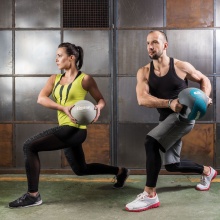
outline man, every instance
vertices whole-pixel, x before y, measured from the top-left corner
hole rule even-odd
[[[139,194],[135,200],[126,205],[126,210],[135,212],[148,210],[149,209],[159,207],[160,203],[156,191],[156,185],[162,162],[161,155],[163,156],[163,160],[166,170],[173,172],[197,173],[201,174],[201,181],[195,188],[200,191],[209,190],[211,181],[216,177],[217,173],[212,167],[205,166],[197,164],[191,161],[184,161],[180,160],[180,155],[182,144],[181,138],[186,134],[190,132],[195,123],[195,120],[190,121],[180,117],[178,113],[180,112],[183,107],[178,101],[178,96],[179,92],[186,88],[189,80],[196,82],[200,84],[200,89],[209,97],[211,90],[211,85],[209,79],[204,75],[193,67],[190,63],[181,61],[167,56],[168,41],[164,32],[155,30],[150,32],[147,37],[147,49],[152,62],[139,69],[137,73],[137,84],[136,89],[138,104],[150,108],[157,108],[160,115],[159,119],[160,123],[152,130],[147,135],[145,145],[147,160],[146,167],[147,179],[145,188],[143,193]],[[208,106],[213,103],[210,97],[208,101]]]

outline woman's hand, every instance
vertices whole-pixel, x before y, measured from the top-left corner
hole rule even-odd
[[[98,119],[100,115],[101,109],[102,108],[98,105],[95,105],[96,112],[96,116],[92,123],[96,122]]]
[[[75,105],[71,106],[63,106],[63,110],[62,111],[70,118],[73,123],[77,124],[77,120],[74,118],[73,117],[71,114],[71,110]]]

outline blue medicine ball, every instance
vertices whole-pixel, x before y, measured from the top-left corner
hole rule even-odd
[[[180,113],[179,113],[181,117],[182,117],[189,120],[195,120],[199,119],[205,115],[207,110],[208,100],[208,98],[206,94],[201,90],[197,88],[186,88],[180,92],[178,96],[179,100],[179,103],[183,105],[184,106]]]

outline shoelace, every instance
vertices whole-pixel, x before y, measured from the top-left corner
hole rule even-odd
[[[206,176],[204,175],[202,175],[200,179],[200,184],[205,185],[206,185]]]
[[[118,182],[117,181],[117,176],[114,176],[111,182],[114,183]]]
[[[141,193],[138,195],[137,196],[136,200],[142,200],[148,196],[149,195],[143,194],[145,193]]]
[[[21,202],[27,197],[27,193],[25,194],[17,200],[17,202]]]

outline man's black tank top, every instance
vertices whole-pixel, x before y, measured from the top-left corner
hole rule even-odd
[[[149,85],[150,93],[151,95],[161,99],[174,99],[178,98],[178,96],[179,92],[188,87],[188,83],[186,78],[186,80],[181,80],[176,73],[174,66],[174,59],[170,57],[170,64],[169,69],[166,75],[159,77],[155,74],[154,69],[153,60],[150,64]],[[162,121],[169,115],[174,112],[169,108],[157,108],[158,111],[160,115],[159,120]]]

